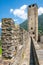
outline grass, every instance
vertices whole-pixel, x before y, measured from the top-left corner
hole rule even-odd
[[[1,39],[0,41],[0,55],[2,55],[2,50],[1,43]]]
[[[2,55],[2,47],[0,47],[0,55]]]

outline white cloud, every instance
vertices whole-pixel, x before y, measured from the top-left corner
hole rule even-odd
[[[13,12],[13,9],[10,9],[10,12]]]
[[[38,10],[38,15],[39,15],[43,14],[43,7],[40,7]]]
[[[0,29],[2,24],[0,21]]]
[[[24,6],[20,7],[21,10],[25,10],[27,7],[27,5],[22,5]]]
[[[16,22],[18,20],[16,19],[12,19]]]
[[[27,5],[24,5],[22,6],[18,9],[12,10],[14,9],[10,9],[10,12],[14,13],[12,14],[24,20],[27,19],[27,12],[26,11]]]
[[[29,5],[24,5],[22,6],[18,9],[10,9],[10,11],[13,15],[22,19],[22,20],[26,20],[27,18],[27,11],[26,13],[27,7]],[[38,10],[38,15],[39,15],[43,14],[43,7],[39,7]],[[18,20],[13,20],[16,21]]]

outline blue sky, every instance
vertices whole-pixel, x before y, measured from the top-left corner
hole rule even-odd
[[[23,21],[27,19],[27,6],[31,4],[35,3],[39,6],[38,7],[39,12],[38,10],[40,16],[43,12],[43,0],[0,0],[0,23],[1,23],[1,19],[4,18],[11,18],[15,21],[17,21],[15,23],[19,24],[23,22]],[[0,24],[0,25],[1,25],[2,24]]]

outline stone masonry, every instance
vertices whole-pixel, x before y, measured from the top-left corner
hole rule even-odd
[[[11,18],[5,19],[7,18],[3,19],[2,20],[2,38],[1,36],[2,42],[2,54],[3,58],[7,58],[10,59],[14,56],[13,51],[14,53],[14,41],[13,43],[14,39],[14,28],[13,30],[14,26],[14,22]]]
[[[6,18],[2,19],[2,38],[1,36],[2,42],[2,64],[5,65],[9,65],[9,64],[13,65],[16,64],[14,65],[21,64],[22,59],[24,58],[24,54],[26,47],[26,46],[28,42],[28,32],[26,31],[18,25],[15,25],[13,20],[10,18]],[[15,61],[15,59],[16,59],[16,60]]]

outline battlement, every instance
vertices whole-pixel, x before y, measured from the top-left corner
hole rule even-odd
[[[38,8],[37,4],[33,4],[28,6],[29,8],[36,7]]]

